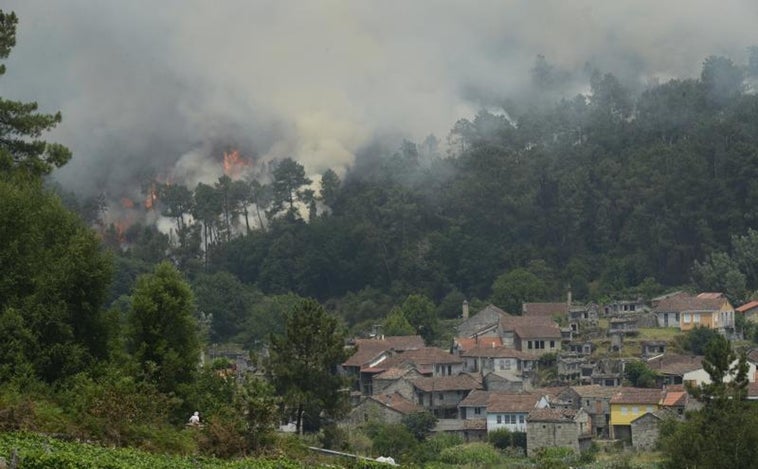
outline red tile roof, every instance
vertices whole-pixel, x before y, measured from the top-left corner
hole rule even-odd
[[[610,399],[613,395],[615,391],[615,388],[611,387],[602,386],[594,384],[593,385],[575,386],[571,386],[571,389],[575,391],[579,397],[584,398],[589,398]]]
[[[744,304],[734,310],[737,311],[741,313],[744,313],[752,309],[757,308],[758,308],[758,301],[751,301],[751,302]]]
[[[520,338],[548,338],[561,339],[561,332],[559,326],[553,320],[548,317],[524,317],[513,316],[500,319],[501,326],[504,331],[512,331],[519,335]]]
[[[686,404],[688,396],[688,393],[685,391],[673,391],[667,390],[661,404],[664,406],[682,406]]]
[[[374,360],[378,358],[381,354],[391,350],[398,351],[415,350],[424,347],[423,337],[417,335],[415,336],[387,336],[382,339],[355,339],[355,347],[356,351],[343,364],[344,367],[362,367]]]
[[[489,347],[493,345],[498,346],[502,345],[502,340],[499,336],[495,336],[489,337],[485,336],[483,337],[478,337],[474,338],[462,337],[454,338],[455,343],[460,351],[467,351],[472,349],[478,346],[484,346]]]

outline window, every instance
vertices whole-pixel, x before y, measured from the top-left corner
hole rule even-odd
[[[444,399],[444,394],[442,393],[438,393],[438,400],[440,400],[440,401]]]
[[[635,305],[630,305],[630,311],[635,311]]]
[[[700,323],[700,314],[698,313],[694,313],[693,316],[693,322],[696,323]]]
[[[628,411],[627,407],[623,406],[621,408],[621,413],[622,415],[626,415]]]
[[[474,410],[475,415],[480,415],[481,413],[481,408],[479,407],[475,407]]]
[[[525,416],[522,414],[520,414],[519,417],[519,422],[520,424],[524,424],[525,422]]]
[[[586,400],[585,406],[586,405],[588,408],[590,405],[590,400]]]
[[[532,341],[527,341],[527,348],[531,350],[533,348]]]
[[[683,316],[683,321],[686,325],[687,324],[691,323],[691,317],[690,313],[684,313]]]
[[[502,424],[502,417],[501,415],[497,415],[496,419],[498,424]]]
[[[639,412],[639,408],[637,406],[633,406],[632,409],[632,413],[634,414],[638,414]]]
[[[550,343],[550,348],[555,348],[555,341],[551,340]]]
[[[506,359],[501,362],[502,366],[502,368],[500,369],[509,370],[511,369],[511,361],[510,359]]]

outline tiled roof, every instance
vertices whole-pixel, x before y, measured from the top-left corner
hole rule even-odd
[[[483,390],[472,390],[465,399],[462,400],[459,404],[459,406],[468,407],[482,407],[486,406],[491,392]]]
[[[515,358],[523,360],[537,360],[539,357],[535,355],[508,347],[503,346],[495,347],[479,346],[461,354],[462,357],[474,357],[497,358]]]
[[[396,393],[371,396],[369,398],[383,405],[403,414],[408,414],[416,412],[420,412],[424,410],[422,407],[412,402],[404,397],[399,393],[395,392]]]
[[[558,397],[560,393],[566,390],[569,386],[555,386],[553,387],[543,387],[532,389],[530,393],[536,394],[540,396],[547,396],[551,401],[555,401]]]
[[[501,318],[501,326],[504,331],[513,331],[522,338],[550,338],[561,339],[561,334],[560,328],[554,321],[548,317],[524,317],[513,316]]]
[[[421,377],[416,379],[412,382],[415,387],[425,392],[449,391],[462,390],[468,390],[481,389],[481,384],[466,374],[454,376],[426,377]]]
[[[659,389],[624,387],[622,388],[616,388],[613,396],[610,401],[611,404],[643,404],[648,405],[655,404],[659,404],[662,400],[664,396],[664,390]]]
[[[466,351],[470,350],[478,346],[483,346],[490,347],[494,344],[496,346],[502,345],[502,339],[498,336],[493,336],[489,337],[485,336],[486,337],[476,337],[472,338],[464,337],[460,337],[454,338],[454,342],[458,347],[459,350]]]
[[[687,399],[688,395],[686,391],[673,391],[667,390],[665,394],[664,398],[661,404],[664,406],[682,406],[686,404]]]
[[[662,299],[655,308],[653,312],[674,312],[697,311],[718,311],[727,300],[721,296],[717,297],[711,297],[709,293],[706,297],[697,296],[693,296],[686,294],[682,294]]]
[[[346,367],[362,367],[375,359],[385,352],[392,350],[400,352],[408,350],[415,350],[424,347],[423,337],[417,335],[415,336],[386,336],[381,339],[355,339],[355,346],[356,350],[350,358],[342,364]]]
[[[535,408],[540,398],[539,395],[531,393],[509,393],[493,392],[490,395],[487,405],[487,413],[494,413],[519,412],[529,412]]]
[[[545,408],[544,408],[542,409],[535,409],[530,411],[527,418],[527,421],[554,422],[570,422],[574,420],[578,412],[576,409]]]
[[[524,303],[522,307],[524,317],[525,316],[531,317],[538,316],[545,316],[550,317],[553,315],[564,315],[568,313],[569,307],[567,302],[551,303],[537,302],[535,303]]]
[[[702,363],[703,357],[699,356],[672,354],[665,354],[647,360],[647,364],[651,369],[660,373],[671,375],[681,375],[702,368]]]
[[[606,398],[609,399],[614,395],[615,388],[597,385],[585,385],[581,386],[571,386],[571,389],[575,391],[580,398],[598,398],[602,399]]]
[[[399,379],[411,372],[412,368],[406,367],[392,367],[387,369],[383,372],[373,377],[373,380],[394,380]]]
[[[720,292],[702,292],[697,295],[697,298],[706,299],[719,299],[724,298],[724,294]]]
[[[356,350],[343,364],[344,367],[361,367],[378,358],[382,354],[388,351],[389,349],[386,344],[380,341],[374,341],[366,340],[356,344]]]
[[[758,301],[751,301],[751,302],[744,304],[734,310],[737,311],[741,313],[744,313],[755,308],[758,308]]]

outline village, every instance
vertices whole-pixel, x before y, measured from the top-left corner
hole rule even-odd
[[[503,429],[523,435],[528,456],[545,447],[568,447],[580,453],[594,443],[622,442],[625,447],[640,451],[653,450],[657,442],[660,422],[668,418],[683,420],[686,412],[703,406],[687,390],[711,381],[703,366],[703,357],[680,350],[674,338],[699,327],[714,330],[732,340],[737,338],[734,321],[739,314],[752,321],[758,311],[758,302],[753,301],[735,309],[724,294],[708,292],[692,294],[681,291],[646,300],[639,298],[601,304],[573,304],[570,294],[564,303],[524,303],[520,315],[512,315],[491,304],[471,315],[468,303],[463,302],[460,322],[449,350],[425,345],[421,336],[385,336],[376,330],[372,337],[351,339],[351,357],[342,364],[342,370],[353,381],[350,395],[352,406],[347,425],[358,425],[373,420],[396,424],[412,413],[428,411],[438,419],[432,432],[456,434],[466,442],[487,441],[488,434]],[[631,387],[624,371],[628,364],[642,362],[654,372],[655,382],[649,387]],[[755,381],[758,350],[748,354],[748,399],[758,399],[758,386]]]

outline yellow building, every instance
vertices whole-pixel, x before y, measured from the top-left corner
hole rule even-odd
[[[652,413],[658,411],[661,407],[665,392],[661,389],[636,388],[626,387],[621,387],[616,391],[610,401],[611,420],[611,439],[631,439],[631,422],[648,412]]]
[[[706,292],[694,296],[685,293],[681,293],[661,300],[654,310],[658,317],[659,325],[663,327],[679,326],[680,330],[685,331],[691,330],[697,327],[704,327],[714,329],[730,329],[734,327],[735,310],[723,293],[716,293]]]

